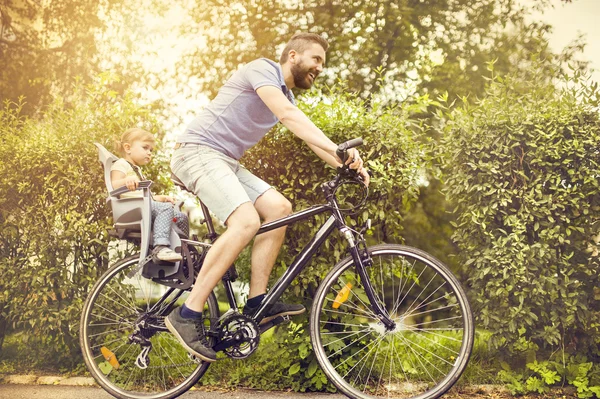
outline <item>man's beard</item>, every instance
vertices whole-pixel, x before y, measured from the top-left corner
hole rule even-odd
[[[310,73],[314,74],[314,80],[318,76],[318,72],[314,70],[311,71],[309,68],[306,68],[304,63],[301,60],[300,62],[291,66],[291,71],[294,81],[295,86],[301,89],[310,89],[315,80],[311,81],[309,74]]]

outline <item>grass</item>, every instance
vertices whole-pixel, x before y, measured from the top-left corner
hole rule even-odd
[[[283,359],[279,358],[279,362],[274,362],[275,354],[278,349],[275,343],[275,328],[262,335],[260,345],[257,351],[247,359],[241,360],[224,359],[212,365],[201,381],[202,385],[210,387],[235,386],[266,389],[282,389],[289,388],[290,384],[287,368],[280,364]],[[34,347],[23,342],[18,333],[6,337],[0,356],[0,374],[23,374],[32,373],[40,375],[62,374],[77,375],[89,375],[82,360],[70,368],[58,363],[49,355],[45,355]],[[483,331],[477,331],[473,351],[468,366],[457,386],[464,387],[472,385],[501,383],[496,376],[500,367],[496,359],[498,355],[488,345],[490,333]],[[295,354],[287,354],[283,357],[292,362],[296,362]],[[227,307],[220,304],[224,312]]]
[[[468,365],[459,382],[459,385],[499,384],[500,382],[497,377],[500,366],[497,360],[497,353],[489,345],[490,332],[476,330],[474,343],[472,353]]]
[[[82,359],[81,359],[73,365],[68,365],[62,364],[56,359],[56,355],[49,354],[49,351],[40,350],[36,344],[32,345],[24,342],[20,333],[15,333],[6,336],[0,352],[0,374],[23,374],[52,375],[57,374],[75,376],[89,375]]]

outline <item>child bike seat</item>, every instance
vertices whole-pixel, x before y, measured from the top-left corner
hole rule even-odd
[[[118,238],[139,241],[140,245],[140,263],[144,260],[149,252],[151,232],[151,201],[150,187],[153,181],[140,181],[137,189],[142,191],[142,197],[126,198],[120,198],[120,195],[131,190],[124,186],[114,190],[111,181],[111,166],[118,158],[99,143],[94,143],[99,152],[99,159],[104,169],[104,176],[105,184],[109,194],[106,201],[110,204],[113,216],[115,234]]]

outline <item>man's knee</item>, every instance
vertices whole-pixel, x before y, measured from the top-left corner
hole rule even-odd
[[[226,224],[229,230],[233,230],[238,234],[253,237],[258,231],[261,225],[259,215],[250,203],[243,204],[232,213],[227,220]]]
[[[283,198],[278,205],[279,217],[289,216],[292,212],[292,206],[291,202],[284,198]]]
[[[269,221],[284,217],[290,215],[292,212],[292,204],[287,199],[282,196],[275,198],[271,198],[267,206],[263,206],[264,210],[264,218]]]

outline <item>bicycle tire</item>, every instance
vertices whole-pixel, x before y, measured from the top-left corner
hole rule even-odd
[[[424,251],[402,245],[383,244],[368,248],[374,264],[365,268],[377,296],[397,325],[391,332],[374,315],[351,257],[344,258],[331,270],[317,289],[311,311],[310,322],[311,342],[318,362],[329,380],[343,393],[352,399],[393,398],[432,399],[440,397],[456,383],[468,363],[474,340],[474,321],[467,298],[459,282],[446,266]]]
[[[136,321],[156,300],[162,291],[168,288],[141,277],[141,269],[131,280],[125,276],[138,264],[139,256],[135,255],[118,262],[107,270],[93,286],[83,307],[80,328],[80,344],[86,366],[98,384],[111,395],[123,399],[167,399],[179,396],[195,385],[208,369],[209,363],[205,362],[198,363],[189,356],[174,336],[167,331],[159,331],[149,335],[152,348],[147,356],[140,355],[143,347],[137,343],[132,343],[128,337],[133,333]],[[219,318],[219,308],[215,295],[211,292],[204,310],[206,316],[215,320]],[[149,360],[149,365],[144,369],[137,366],[135,362],[139,357]],[[187,292],[182,294],[180,290],[174,290],[172,295],[181,294],[177,303],[183,300]],[[156,318],[155,323],[164,323],[164,318]],[[140,294],[147,296],[140,299]]]

